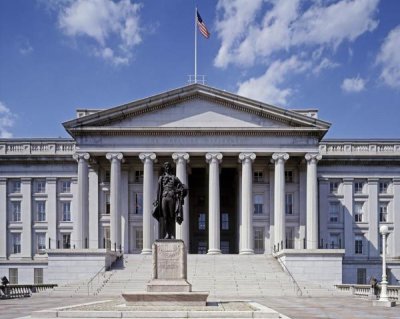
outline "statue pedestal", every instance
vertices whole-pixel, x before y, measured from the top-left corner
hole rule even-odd
[[[192,292],[191,285],[187,280],[187,254],[184,242],[181,240],[167,240],[158,240],[154,243],[152,248],[153,260],[153,267],[152,278],[147,285],[147,292],[139,293],[123,293],[122,296],[126,300],[128,305],[176,305],[205,306],[209,292]]]

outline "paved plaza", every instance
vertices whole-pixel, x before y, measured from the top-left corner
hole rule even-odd
[[[380,308],[372,307],[372,302],[367,300],[348,297],[310,298],[294,297],[266,297],[262,298],[254,298],[253,300],[261,304],[273,309],[286,316],[293,319],[318,319],[322,318],[339,319],[400,319],[400,306],[392,308]],[[0,300],[0,319],[7,319],[18,318],[28,316],[34,311],[52,308],[103,300],[107,300],[110,298],[88,297],[59,297],[49,296],[44,293],[34,295],[30,298],[26,298],[6,300]]]

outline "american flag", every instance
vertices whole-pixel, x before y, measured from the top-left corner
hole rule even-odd
[[[207,28],[200,15],[198,11],[196,11],[197,15],[197,25],[201,33],[205,38],[209,38],[210,36],[210,34]]]

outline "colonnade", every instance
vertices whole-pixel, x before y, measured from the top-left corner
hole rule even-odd
[[[253,254],[253,193],[252,189],[253,181],[253,163],[256,158],[256,154],[251,152],[239,153],[238,160],[242,164],[241,175],[241,206],[239,219],[241,224],[239,237],[239,254]],[[220,254],[220,181],[219,177],[220,165],[223,159],[223,154],[219,152],[205,153],[205,159],[209,165],[209,179],[208,236],[208,254]],[[273,153],[270,161],[274,164],[274,215],[273,246],[279,250],[285,248],[285,164],[289,157],[289,153]],[[317,162],[321,159],[321,155],[317,153],[307,153],[304,157],[307,163],[307,194],[306,233],[307,249],[316,249],[318,245],[318,217]],[[139,153],[139,157],[143,164],[143,247],[142,254],[151,254],[152,248],[152,218],[153,202],[155,198],[154,181],[154,163],[157,157],[155,153]],[[110,237],[112,248],[119,248],[121,244],[121,188],[121,163],[123,159],[123,153],[107,153],[106,157],[111,163],[110,186]],[[76,227],[77,243],[83,246],[83,239],[88,237],[88,212],[89,208],[88,199],[88,162],[90,157],[89,153],[78,153],[73,156],[78,162],[78,205]],[[187,152],[172,153],[172,158],[176,164],[176,175],[184,184],[188,183],[187,165],[191,156]],[[189,239],[189,198],[187,197],[183,208],[184,222],[176,227],[176,238],[184,240],[188,245]]]

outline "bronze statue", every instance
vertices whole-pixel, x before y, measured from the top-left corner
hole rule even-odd
[[[187,194],[187,187],[180,181],[178,177],[174,176],[171,171],[171,166],[169,162],[165,162],[164,165],[164,174],[160,176],[158,183],[158,187],[156,201],[154,202],[153,217],[159,221],[161,226],[161,238],[168,239],[175,239],[175,220],[180,225],[183,221],[183,211],[184,199]]]

